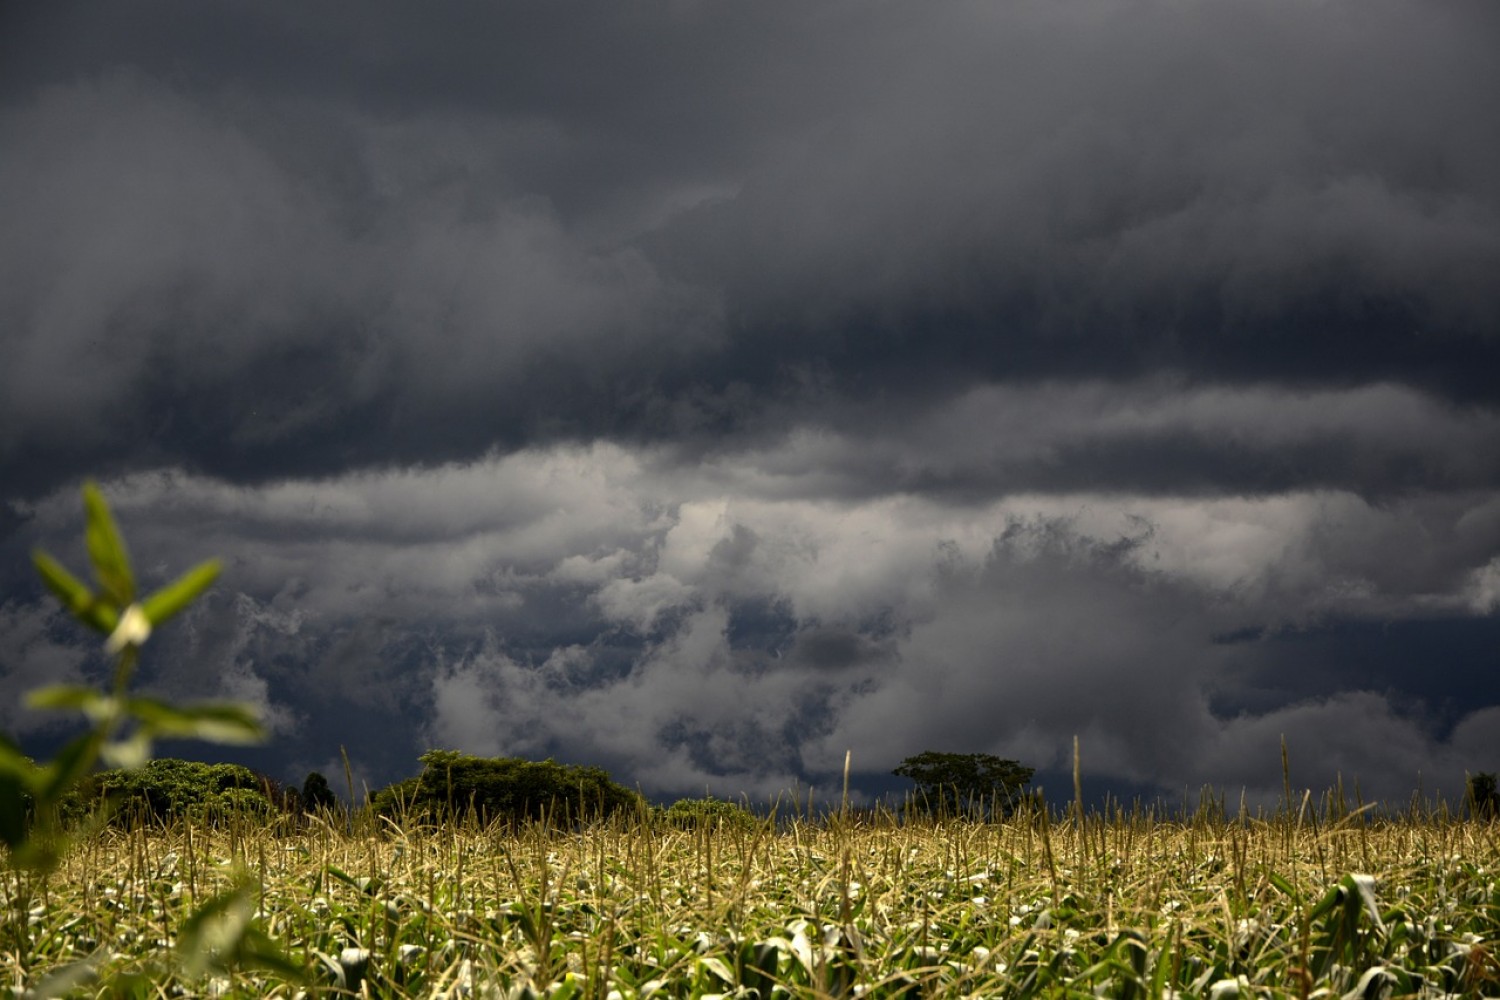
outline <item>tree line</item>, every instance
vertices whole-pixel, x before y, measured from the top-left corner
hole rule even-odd
[[[458,820],[571,823],[603,819],[621,812],[642,813],[652,810],[642,795],[616,782],[603,768],[508,757],[483,758],[449,750],[430,750],[420,756],[421,773],[370,793],[363,804],[374,814],[406,822],[437,823]],[[79,783],[63,806],[68,818],[79,819],[104,805],[114,823],[131,824],[186,820],[211,823],[232,818],[289,816],[343,812],[345,807],[324,774],[310,771],[300,786],[284,784],[242,765],[156,758],[137,768],[100,771]],[[907,758],[893,773],[915,783],[902,808],[908,813],[935,816],[999,816],[1011,813],[1024,798],[1024,788],[1034,772],[1020,763],[987,755],[928,752]],[[710,797],[680,800],[657,813],[668,822],[681,825],[743,821],[753,814],[743,805]]]
[[[639,793],[613,780],[603,768],[506,757],[483,758],[448,750],[432,750],[420,755],[421,773],[370,793],[363,804],[374,814],[405,822],[440,823],[451,821],[576,823],[603,819],[619,813],[654,814],[675,825],[745,822],[753,814],[742,804],[711,798],[681,799],[666,809],[653,809]],[[188,820],[211,823],[232,818],[343,814],[346,808],[322,773],[312,771],[299,786],[285,785],[241,765],[157,758],[138,768],[101,771],[81,782],[63,805],[67,818],[80,819],[106,803],[113,822],[128,824]],[[928,751],[906,758],[891,773],[913,782],[899,811],[910,816],[987,819],[1004,818],[1038,799],[1028,788],[1035,771],[1019,762],[985,754]],[[1500,818],[1500,782],[1492,771],[1467,778],[1466,813],[1482,821]]]

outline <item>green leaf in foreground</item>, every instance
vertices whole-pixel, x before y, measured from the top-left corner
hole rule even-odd
[[[1273,886],[1296,903],[1300,904],[1301,900],[1300,894],[1293,885],[1280,875],[1271,871],[1267,871],[1267,878]]]
[[[13,850],[25,842],[28,831],[27,817],[28,811],[28,799],[27,784],[18,774],[0,771],[0,843]]]
[[[93,768],[101,738],[97,731],[89,731],[82,734],[65,745],[50,762],[39,770],[36,792],[38,799],[44,802],[56,802],[61,800],[63,794]]]
[[[106,633],[112,632],[118,623],[118,611],[106,602],[100,600],[89,588],[46,552],[36,549],[32,555],[33,563],[45,585],[73,616],[96,630]]]
[[[140,729],[125,739],[109,742],[101,748],[100,757],[106,767],[132,770],[140,768],[150,760],[153,747],[153,742],[149,734]]]
[[[207,703],[184,706],[177,706],[149,697],[133,697],[126,702],[129,714],[138,720],[143,729],[154,737],[199,739],[224,744],[243,744],[259,742],[265,735],[264,729],[251,708],[235,703]]]
[[[257,906],[257,886],[250,878],[242,876],[232,888],[208,900],[183,922],[177,941],[177,953],[184,975],[190,979],[196,979],[209,972],[229,972],[244,968],[254,968],[270,972],[293,984],[307,981],[305,972],[282,953],[278,945],[252,922]]]
[[[75,993],[79,990],[93,983],[98,977],[98,969],[103,957],[97,953],[88,957],[62,966],[50,972],[23,993],[27,1000],[60,997]]]
[[[25,701],[29,708],[49,710],[79,710],[96,722],[106,718],[117,709],[117,700],[93,688],[79,685],[53,685],[32,690],[27,695]]]
[[[223,566],[218,559],[206,560],[184,574],[171,584],[157,591],[142,602],[142,610],[152,626],[158,626],[179,612],[210,586],[217,578]]]
[[[83,491],[87,519],[86,526],[87,545],[99,582],[107,594],[122,608],[134,602],[135,586],[127,552],[115,521],[103,496],[96,484],[91,481],[85,484]]]

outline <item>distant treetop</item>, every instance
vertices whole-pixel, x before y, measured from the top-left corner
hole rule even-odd
[[[1015,807],[1035,772],[1014,760],[1002,759],[990,754],[965,754],[928,751],[905,759],[892,773],[913,780],[917,785],[911,804],[915,810],[933,815],[956,816],[981,815],[987,817],[1007,814]]]

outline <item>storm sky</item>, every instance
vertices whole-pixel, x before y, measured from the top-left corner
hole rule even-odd
[[[96,477],[114,506],[142,577],[158,584],[210,554],[228,565],[213,593],[145,649],[144,685],[177,698],[243,698],[261,706],[275,741],[252,751],[169,744],[172,754],[244,761],[294,783],[312,768],[341,775],[340,746],[370,786],[413,774],[426,747],[597,764],[656,798],[837,787],[847,751],[859,797],[881,793],[901,758],[930,748],[1019,758],[1065,797],[1075,735],[1092,789],[1167,796],[1205,785],[1274,802],[1285,738],[1297,786],[1358,783],[1367,798],[1462,790],[1465,772],[1500,768],[1500,8],[1488,0],[1083,0],[1069,2],[209,3],[8,4],[0,18],[0,727],[42,749],[67,726],[21,709],[21,692],[41,682],[105,677],[98,641],[68,624],[35,583],[26,553],[40,544],[82,571],[80,483]]]

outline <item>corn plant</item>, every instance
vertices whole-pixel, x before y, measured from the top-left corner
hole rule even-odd
[[[78,622],[103,635],[103,650],[115,659],[110,684],[104,691],[85,685],[54,685],[31,691],[27,703],[37,709],[82,713],[88,725],[49,761],[34,762],[9,738],[0,733],[0,838],[12,876],[9,911],[4,924],[6,944],[23,957],[31,954],[32,903],[73,843],[75,834],[63,824],[62,808],[70,790],[99,765],[133,769],[149,761],[156,739],[193,738],[223,743],[247,743],[263,739],[263,728],[248,707],[229,703],[179,705],[131,692],[141,648],[160,626],[187,607],[215,581],[221,569],[218,560],[206,561],[151,595],[140,598],[127,550],[107,503],[94,483],[84,485],[85,535],[95,585],[85,584],[49,554],[37,549],[32,558],[44,584]],[[250,926],[243,883],[209,900],[184,921],[179,941],[184,968],[198,973],[234,960],[280,965],[279,953]],[[64,992],[91,976],[94,963],[84,960],[53,971],[30,995]]]

